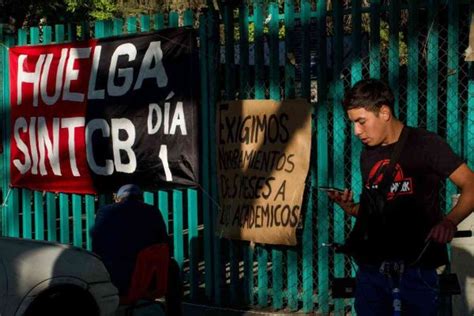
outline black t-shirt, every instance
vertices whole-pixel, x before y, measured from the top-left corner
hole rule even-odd
[[[443,217],[440,208],[440,183],[444,180],[463,163],[462,159],[456,155],[445,141],[435,134],[422,129],[405,127],[409,129],[408,137],[395,167],[395,174],[394,179],[387,194],[387,201],[384,210],[385,218],[384,223],[378,223],[376,233],[368,236],[371,247],[379,249],[366,249],[378,260],[403,260],[408,263],[415,261],[424,247],[426,237],[430,230]],[[366,188],[375,187],[380,183],[384,168],[388,166],[390,158],[396,143],[385,146],[365,147],[362,152],[360,160],[363,184]],[[436,267],[447,263],[448,259],[445,245],[438,244],[433,242],[428,248],[419,262],[420,266]],[[363,202],[360,207],[364,207]]]

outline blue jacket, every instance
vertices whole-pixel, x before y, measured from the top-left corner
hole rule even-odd
[[[98,210],[93,228],[91,229],[92,243],[92,250],[101,257],[109,272],[111,277],[112,283],[118,288],[120,295],[126,295],[128,290],[136,259],[139,252],[143,249],[151,245],[158,243],[168,243],[168,237],[165,224],[160,212],[156,207],[146,204],[141,201],[129,199],[121,202],[105,206]]]

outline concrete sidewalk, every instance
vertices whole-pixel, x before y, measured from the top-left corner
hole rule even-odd
[[[214,307],[210,306],[183,302],[183,315],[186,316],[264,316],[287,315],[312,315],[307,313],[297,312],[286,312],[282,311],[278,312],[264,311],[246,310],[232,309],[234,308]]]
[[[183,316],[256,316],[301,315],[314,315],[312,314],[307,314],[300,312],[277,312],[265,311],[245,310],[232,308],[216,307],[185,302],[182,304],[183,310]],[[132,316],[165,316],[164,309],[164,305],[160,303],[149,305],[143,308],[134,310]],[[127,316],[126,307],[122,306],[117,310],[116,316]]]

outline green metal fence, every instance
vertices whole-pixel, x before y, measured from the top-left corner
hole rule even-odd
[[[7,48],[17,44],[59,42],[84,38],[89,35],[102,37],[182,25],[196,25],[199,36],[201,102],[201,167],[203,172],[200,187],[196,189],[150,192],[145,193],[146,202],[159,206],[174,240],[174,255],[182,269],[189,301],[225,306],[245,306],[275,310],[344,314],[351,310],[351,300],[332,299],[330,285],[333,278],[353,275],[354,268],[349,260],[322,247],[322,243],[343,241],[353,221],[314,189],[319,185],[333,184],[338,187],[351,187],[357,195],[361,187],[359,168],[360,142],[351,135],[351,127],[340,105],[344,90],[359,79],[371,76],[386,79],[395,91],[397,116],[409,125],[423,127],[436,132],[447,139],[451,146],[474,168],[474,66],[463,61],[462,52],[467,46],[470,5],[468,1],[390,1],[376,0],[331,1],[288,0],[266,3],[257,0],[237,6],[223,5],[219,13],[210,9],[196,14],[190,11],[162,14],[95,23],[93,28],[62,25],[20,31],[16,36],[3,35],[1,52],[2,122],[3,151],[1,155],[2,181],[2,235],[49,240],[90,248],[90,240],[87,231],[93,222],[95,210],[112,199],[108,196],[99,196],[44,193],[21,189],[9,189],[9,106]],[[227,99],[289,99],[299,97],[311,99],[314,105],[312,155],[301,225],[298,231],[298,247],[271,246],[224,239],[214,234],[217,200],[215,112],[217,102]],[[445,209],[455,188],[449,183],[443,190]]]

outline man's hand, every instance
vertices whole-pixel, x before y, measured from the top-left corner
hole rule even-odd
[[[448,218],[446,216],[442,221],[433,227],[427,237],[426,240],[432,240],[439,243],[446,243],[451,242],[457,230],[456,224]]]
[[[355,204],[353,198],[353,192],[350,190],[346,188],[343,192],[329,191],[327,193],[329,198],[337,204],[348,214],[352,216],[357,216],[358,212],[358,204]]]

